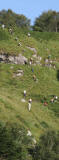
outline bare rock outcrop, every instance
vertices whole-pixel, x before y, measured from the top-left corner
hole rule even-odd
[[[20,54],[17,56],[10,56],[8,55],[7,57],[7,54],[0,54],[0,62],[5,62],[5,63],[9,62],[7,63],[20,64],[24,64],[28,62],[27,58],[23,56]]]
[[[38,51],[34,48],[27,46],[28,49],[32,51],[36,54],[37,52]]]

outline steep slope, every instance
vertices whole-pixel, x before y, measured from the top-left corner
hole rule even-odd
[[[12,55],[17,55],[20,53],[24,56],[28,58],[28,62],[31,57],[33,61],[32,65],[29,65],[29,63],[25,65],[2,63],[0,63],[0,121],[2,121],[6,122],[10,125],[12,123],[16,123],[20,125],[25,126],[25,128],[31,130],[33,136],[37,137],[38,139],[39,135],[47,129],[50,128],[54,129],[55,131],[59,130],[58,126],[59,122],[58,115],[59,108],[58,110],[59,104],[59,81],[57,75],[57,74],[59,67],[59,48],[58,44],[59,34],[56,34],[56,42],[55,39],[55,32],[54,35],[51,33],[53,38],[49,38],[47,39],[47,35],[50,37],[50,33],[37,33],[40,35],[36,35],[36,33],[31,31],[31,35],[32,36],[28,37],[27,32],[14,28],[13,34],[11,35],[6,28],[5,30],[0,32],[1,36],[4,34],[3,38],[1,38],[0,43],[0,54],[8,54],[14,56]],[[28,102],[29,98],[32,98],[32,107],[30,113],[28,110]],[[26,97],[25,102],[22,102],[23,96],[23,92],[26,88],[27,93]],[[52,96],[55,95],[58,97],[58,100],[53,103],[52,104],[50,100],[54,97]],[[17,74],[19,70],[23,70],[23,75],[21,76],[17,76]],[[33,78],[33,75],[37,76],[36,77],[36,82]],[[44,102],[48,102],[46,106],[45,107]],[[16,42],[15,38],[17,37],[19,38]],[[19,41],[21,44],[21,46],[18,46]],[[33,54],[34,55],[38,56],[33,58]],[[33,51],[30,49],[34,48],[35,50]],[[50,60],[46,63],[46,59]],[[41,57],[41,60],[38,59]],[[47,56],[51,55],[50,56],[50,57]],[[45,36],[42,35],[44,34]]]

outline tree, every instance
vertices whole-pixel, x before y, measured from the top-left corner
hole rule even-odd
[[[31,139],[29,143],[29,140],[26,134],[26,130],[23,128],[19,127],[15,124],[14,124],[11,126],[6,126],[6,124],[2,123],[0,123],[0,158],[4,160],[6,159],[7,160],[29,160],[28,157],[28,152],[27,148],[29,144],[30,146],[31,141]]]
[[[51,130],[47,131],[44,135],[41,136],[39,141],[35,148],[34,155],[33,153],[34,160],[58,160],[59,158],[59,138],[58,134],[57,134],[53,131],[49,131]]]
[[[7,11],[5,10],[0,11],[0,24],[6,24],[4,25],[8,28],[16,26],[19,27],[23,27],[30,28],[30,18],[29,20],[26,16],[14,13],[12,10],[8,9]]]
[[[39,16],[41,17],[36,18],[35,22],[34,23],[33,30],[40,31],[41,32],[45,31],[50,32],[58,32],[59,30],[59,12],[54,11],[50,10],[48,12],[44,12]]]

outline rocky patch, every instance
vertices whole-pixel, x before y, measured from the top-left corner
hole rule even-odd
[[[36,54],[37,52],[38,51],[34,48],[30,48],[32,47],[27,46],[28,49],[32,51]]]
[[[26,61],[28,61],[26,57],[25,57],[20,54],[17,56],[10,56],[6,54],[0,54],[0,62],[9,63],[18,64],[22,64],[22,65],[26,63],[28,62]]]
[[[13,78],[18,77],[24,76],[22,75],[24,74],[23,70],[18,70],[13,74]]]

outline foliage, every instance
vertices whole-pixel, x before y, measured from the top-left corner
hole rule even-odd
[[[50,10],[48,12],[44,12],[37,18],[36,18],[33,28],[33,30],[43,32],[43,31],[50,32],[59,32],[59,12],[54,11]]]
[[[12,55],[12,56],[16,55],[17,57],[19,53],[20,53],[29,59],[32,58],[34,59],[32,56],[34,55],[34,51],[33,53],[30,49],[27,49],[27,46],[29,46],[36,49],[37,50],[37,54],[36,54],[38,58],[40,57],[42,58],[41,62],[41,66],[40,64],[33,66],[35,65],[30,66],[29,64],[27,65],[21,65],[5,63],[0,63],[0,120],[2,120],[13,123],[16,122],[19,126],[21,122],[23,127],[29,128],[35,138],[38,138],[40,134],[49,127],[50,127],[57,131],[59,126],[58,115],[59,107],[59,89],[58,91],[59,86],[59,82],[57,78],[57,72],[59,69],[59,33],[38,32],[30,31],[30,39],[27,35],[28,31],[24,29],[20,29],[19,27],[15,27],[13,30],[13,35],[10,35],[10,34],[6,28],[4,30],[0,29],[1,31],[1,35],[5,34],[6,33],[2,40],[0,41],[0,54]],[[44,65],[45,63],[45,59],[47,59],[49,55],[51,55],[50,60],[52,60],[52,66],[50,67]],[[32,106],[31,111],[29,114],[28,109],[28,100],[31,96],[32,100]],[[16,77],[18,76],[13,77],[17,72],[19,69],[23,70],[23,74],[24,73],[22,77]],[[27,92],[26,101],[27,102],[23,103],[21,101],[23,97],[23,92],[25,88]],[[50,100],[54,97],[51,95],[56,95],[58,98],[57,102],[51,103]],[[33,74],[35,74],[38,80],[37,83],[33,81]],[[45,100],[48,104],[49,105],[45,106],[44,105]],[[22,43],[20,47],[18,47],[18,42]],[[16,42],[15,40],[16,36],[19,38]],[[56,68],[54,70],[53,65],[55,63]],[[6,37],[7,34],[10,38],[8,40]],[[36,63],[36,59],[35,58],[35,63]],[[0,35],[1,39],[2,39],[2,35],[1,37]],[[33,71],[32,73],[32,69],[33,67]]]
[[[28,153],[27,148],[29,144],[29,141],[27,136],[26,135],[25,129],[20,127],[19,126],[18,128],[16,124],[14,124],[11,126],[9,126],[1,122],[0,123],[0,159],[2,156],[2,159],[11,160],[9,159],[14,160],[18,160],[16,159],[21,160],[25,160],[25,159],[27,160]]]
[[[59,158],[59,134],[54,132],[55,131],[49,130],[44,133],[46,134],[44,134],[40,137],[39,141],[34,150],[34,153],[32,153],[34,158],[34,160],[58,160]]]
[[[24,159],[29,160],[58,160],[59,158],[59,134],[54,132],[55,131],[49,130],[48,130],[42,135],[41,136],[39,139],[39,140],[35,146],[30,145],[31,143],[31,139],[28,138],[26,134],[26,130],[20,126],[20,127],[15,124],[15,123],[11,125],[7,123],[2,123],[4,122],[0,121],[0,159],[7,160],[11,160],[9,159],[16,160],[26,160]]]
[[[36,146],[33,143],[33,139],[27,137],[27,131],[23,128],[29,129],[35,138],[34,140],[37,140],[40,135],[49,128],[53,128],[55,130],[53,131],[58,131],[59,123],[58,119],[59,97],[57,101],[52,104],[50,101],[52,97],[52,95],[54,95],[58,96],[59,94],[59,89],[58,91],[59,83],[59,34],[57,33],[38,32],[30,31],[26,28],[27,18],[21,15],[20,19],[19,20],[19,15],[14,14],[13,12],[9,10],[8,13],[10,17],[9,24],[8,23],[6,16],[6,11],[1,12],[5,15],[5,20],[4,22],[4,18],[1,18],[1,24],[5,24],[8,28],[10,27],[14,27],[13,30],[13,36],[9,33],[7,28],[6,27],[3,31],[0,27],[0,55],[2,52],[2,54],[6,53],[13,56],[13,55],[17,55],[21,53],[29,59],[34,57],[32,57],[35,53],[26,47],[29,46],[37,50],[37,54],[35,55],[39,58],[41,55],[42,60],[39,65],[34,65],[30,66],[29,64],[25,65],[10,64],[0,63],[0,119],[8,123],[4,124],[6,123],[0,123],[0,159],[3,160],[32,160],[32,158],[35,160],[57,160],[59,159],[58,150],[58,136],[55,132],[51,131],[48,132],[41,136]],[[52,63],[51,67],[45,66],[44,64],[45,60],[50,54],[51,56]],[[18,76],[13,77],[15,72],[16,74],[19,69],[23,70],[24,74],[22,77],[16,77]],[[28,100],[31,96],[32,100],[32,107],[30,112],[29,114],[28,107]],[[26,99],[25,103],[22,103],[23,93],[23,92],[25,88],[27,92]],[[37,78],[37,83],[33,81],[33,74],[35,74]],[[48,104],[49,105],[45,106],[44,105],[45,100]],[[55,63],[56,67],[54,70],[53,66],[53,63]],[[20,41],[21,43],[21,47],[17,46]],[[41,28],[38,27],[38,31],[42,31]],[[28,36],[28,31],[30,34],[30,39]],[[17,35],[18,40],[16,41],[15,39]],[[14,26],[15,23],[18,27]],[[3,17],[1,13],[0,17]],[[14,24],[15,20],[17,20],[16,23],[15,22]],[[20,125],[24,127],[19,127]],[[33,71],[32,73],[32,69],[33,67]],[[24,28],[21,27],[23,26]]]
[[[8,9],[7,11],[5,10],[0,11],[0,24],[4,24],[7,28],[18,26],[19,27],[24,27],[29,28],[30,26],[30,21],[26,16],[17,14],[12,11],[13,10]]]

